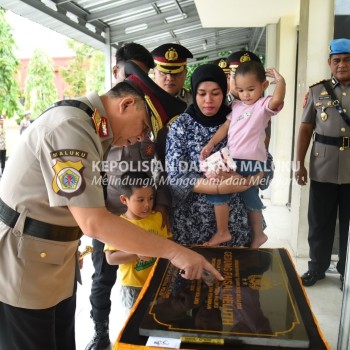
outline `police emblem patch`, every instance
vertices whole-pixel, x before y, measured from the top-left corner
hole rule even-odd
[[[54,192],[69,199],[73,197],[78,195],[84,191],[86,185],[84,179],[82,175],[84,168],[82,161],[73,162],[71,161],[64,161],[66,162],[57,161],[53,167],[55,174],[54,179],[53,177],[52,185]]]

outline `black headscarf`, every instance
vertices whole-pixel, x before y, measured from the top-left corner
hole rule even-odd
[[[209,127],[217,126],[222,124],[226,121],[226,117],[231,110],[232,109],[225,104],[225,99],[227,88],[227,81],[226,76],[222,69],[218,66],[214,64],[204,64],[195,69],[191,77],[191,89],[193,96],[193,103],[187,108],[186,112],[196,121],[204,126]],[[223,94],[223,98],[222,103],[216,115],[210,117],[203,114],[197,104],[196,99],[196,95],[199,84],[206,81],[216,82],[222,90]]]

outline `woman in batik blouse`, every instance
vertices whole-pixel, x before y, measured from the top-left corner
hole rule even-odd
[[[224,123],[231,110],[225,103],[227,84],[226,77],[221,68],[213,64],[206,64],[198,67],[191,76],[191,86],[193,97],[193,104],[170,125],[167,137],[166,148],[166,167],[170,189],[172,194],[172,231],[175,241],[185,245],[201,245],[206,243],[216,231],[216,222],[213,207],[206,198],[206,194],[218,194],[230,193],[229,207],[230,205],[229,228],[232,239],[221,245],[250,247],[251,233],[246,210],[238,192],[246,190],[246,186],[237,185],[232,179],[239,176],[234,173],[221,172],[214,181],[209,182],[199,167],[200,155],[201,150],[215,133],[220,125]],[[215,146],[214,152],[225,146],[226,140]]]

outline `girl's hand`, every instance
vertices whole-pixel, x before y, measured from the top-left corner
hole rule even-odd
[[[284,80],[283,76],[274,68],[270,68],[266,69],[266,76],[273,79],[271,82],[271,84],[276,84]]]

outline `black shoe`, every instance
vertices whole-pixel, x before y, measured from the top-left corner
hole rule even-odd
[[[343,290],[344,280],[344,276],[342,275],[340,275],[341,287],[340,288],[342,292]]]
[[[110,343],[109,334],[109,325],[108,321],[103,321],[105,322],[94,322],[95,333],[93,337],[86,347],[85,350],[104,350],[109,347]]]
[[[304,286],[310,286],[314,285],[317,281],[325,278],[325,273],[323,273],[307,271],[308,272],[304,273],[301,277],[302,283]]]

